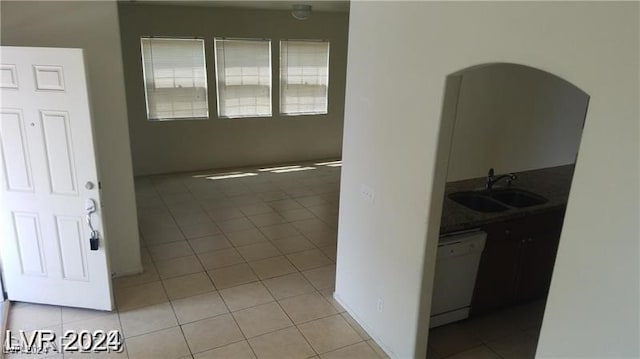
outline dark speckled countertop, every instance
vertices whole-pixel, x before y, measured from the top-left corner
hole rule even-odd
[[[440,231],[441,234],[481,227],[488,223],[506,220],[565,206],[568,199],[574,169],[574,165],[561,166],[521,172],[516,173],[518,177],[510,187],[529,191],[545,197],[548,201],[544,204],[522,208],[511,208],[505,211],[485,213],[473,210],[455,202],[448,198],[448,194],[463,191],[483,189],[486,182],[486,177],[452,182],[446,184]],[[507,182],[503,179],[494,188],[504,188]]]

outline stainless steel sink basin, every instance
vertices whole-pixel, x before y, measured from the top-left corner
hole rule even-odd
[[[519,208],[532,206],[542,204],[547,202],[547,199],[534,193],[518,189],[512,189],[509,188],[505,189],[501,189],[488,191],[484,192],[490,197],[509,206]]]
[[[465,192],[460,192],[449,194],[449,198],[454,201],[460,204],[477,211],[484,212],[497,212],[504,211],[509,208],[488,197],[483,195],[478,192],[470,191]]]
[[[523,190],[512,188],[505,188],[503,189],[498,189],[471,191],[456,192],[448,195],[450,199],[462,205],[474,210],[481,212],[498,212],[507,210],[511,207],[520,208],[538,205],[548,202],[547,199],[534,193]]]

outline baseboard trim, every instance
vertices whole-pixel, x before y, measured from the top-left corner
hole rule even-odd
[[[346,311],[369,335],[382,350],[391,358],[396,357],[392,350],[387,347],[375,334],[367,324],[353,312],[349,306],[345,304],[345,303],[339,296],[335,291],[333,297]]]
[[[4,300],[6,301],[0,302],[0,327],[2,331],[0,333],[0,338],[1,340],[0,345],[4,345],[6,338],[5,338],[7,330],[8,319],[9,311],[11,303],[9,300]],[[0,359],[4,358],[3,350],[0,350]]]
[[[468,307],[461,308],[447,312],[434,315],[431,316],[430,321],[430,329],[458,321],[463,320],[469,317],[470,309],[469,305]]]
[[[141,266],[136,268],[118,272],[113,272],[112,275],[112,279],[122,277],[134,275],[141,274],[144,272],[144,268]]]

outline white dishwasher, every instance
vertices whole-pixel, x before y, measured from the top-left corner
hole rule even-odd
[[[486,233],[479,230],[443,235],[439,242],[436,263],[432,301],[430,327],[435,327],[467,318],[469,314],[471,301],[474,289],[477,272],[482,252],[484,248],[486,237]]]

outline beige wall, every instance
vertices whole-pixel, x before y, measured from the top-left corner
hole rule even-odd
[[[566,81],[547,73],[523,66],[508,64],[500,64],[467,71],[463,74],[456,115],[447,180],[454,181],[485,176],[489,168],[495,168],[496,173],[516,172],[575,163],[588,102],[588,95]]]
[[[226,9],[213,7],[142,5],[121,3],[119,7],[127,93],[129,121],[135,175],[261,164],[269,164],[312,159],[337,157],[341,156],[348,21],[347,13],[313,13],[311,19],[304,21],[295,20],[288,11]],[[210,120],[147,121],[140,54],[140,36],[193,36],[205,39],[205,51],[208,71]],[[273,118],[217,119],[213,45],[213,37],[268,38],[272,39],[273,67]],[[306,39],[325,39],[331,41],[330,60],[329,115],[305,116],[279,116],[278,40],[283,39]]]
[[[1,45],[13,46],[63,47],[84,49],[94,127],[97,159],[102,188],[103,214],[111,264],[111,271],[117,275],[142,271],[140,252],[128,130],[117,8],[115,1],[77,2],[34,1],[2,1],[0,5],[1,15]]]
[[[537,353],[538,358],[594,357],[605,358],[640,356],[639,226],[640,151],[638,147],[639,121],[639,4],[600,2],[350,2],[349,52],[335,296],[393,358],[425,358],[433,274],[449,148],[453,128],[450,113],[443,115],[449,120],[441,124],[446,76],[475,65],[505,62],[527,65],[556,74],[590,94],[590,101]],[[361,184],[368,184],[376,193],[373,205],[360,195]],[[450,97],[445,104],[448,113],[452,106]],[[378,299],[383,300],[382,310],[378,310]],[[450,92],[457,92],[453,83]]]

